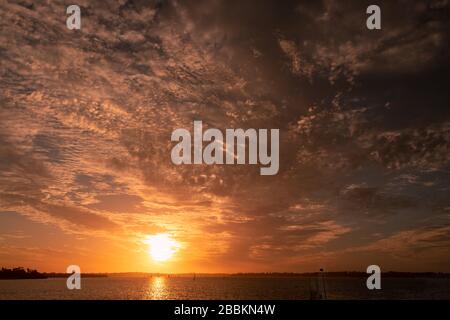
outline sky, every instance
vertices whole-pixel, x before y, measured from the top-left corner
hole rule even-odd
[[[0,267],[24,266],[46,271],[64,272],[69,264],[77,264],[85,272],[282,272],[362,270],[375,263],[384,271],[450,271],[450,157],[450,96],[449,1],[376,1],[381,8],[382,30],[368,30],[366,8],[375,1],[132,1],[1,1],[0,9]],[[194,120],[201,120],[205,128],[276,128],[280,130],[280,167],[277,175],[261,176],[257,165],[174,165],[171,161],[171,132],[179,128],[192,129]],[[152,260],[147,239],[162,234],[178,244],[172,257],[164,262]],[[81,30],[66,29],[66,7],[72,3],[81,6]]]

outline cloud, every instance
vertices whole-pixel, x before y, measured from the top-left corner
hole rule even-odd
[[[448,51],[445,18],[447,3],[431,2],[427,7],[418,1],[406,6],[401,3],[382,2],[383,31],[370,33],[365,26],[365,5],[361,2],[252,1],[236,4],[225,1],[124,1],[82,2],[82,30],[74,32],[65,29],[63,6],[54,0],[44,4],[23,1],[19,4],[1,2],[0,20],[4,22],[0,38],[1,73],[0,92],[0,209],[16,211],[35,222],[57,226],[66,234],[116,241],[125,247],[152,232],[173,232],[185,246],[184,257],[199,269],[203,263],[218,269],[224,260],[238,268],[261,266],[297,270],[302,260],[329,259],[337,252],[365,246],[367,234],[378,233],[389,236],[425,222],[424,228],[445,224],[448,156]],[[193,120],[201,120],[207,128],[280,128],[280,172],[274,177],[260,177],[258,168],[246,166],[174,166],[170,159],[170,133],[177,128],[191,129]],[[416,241],[403,249],[409,253],[422,242]],[[430,236],[428,241],[437,243],[441,240]],[[279,257],[277,264],[270,264],[274,256]]]
[[[410,230],[401,231],[389,237],[376,241],[372,244],[352,249],[349,251],[356,252],[384,252],[398,260],[413,264],[419,260],[427,261],[430,265],[435,264],[440,264],[444,261],[448,261],[449,247],[449,225],[433,225]]]

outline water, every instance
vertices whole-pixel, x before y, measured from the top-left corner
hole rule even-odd
[[[0,280],[0,300],[9,299],[162,299],[309,299],[309,279],[296,277],[288,278],[251,278],[229,277],[197,277],[195,281],[191,278],[185,277],[119,277],[97,278],[81,278],[82,290],[67,290],[65,278],[26,280]],[[392,278],[382,279],[382,290],[369,291],[365,285],[365,278],[327,278],[327,291],[329,299],[450,299],[450,279],[440,278]]]

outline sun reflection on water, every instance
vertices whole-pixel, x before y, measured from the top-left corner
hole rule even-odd
[[[165,299],[167,295],[166,280],[166,278],[162,276],[153,276],[149,281],[149,285],[147,298],[153,300]]]

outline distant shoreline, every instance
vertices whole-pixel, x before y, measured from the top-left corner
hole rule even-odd
[[[179,273],[175,274],[165,273],[127,272],[120,272],[118,273],[82,273],[82,277],[87,278],[123,277],[205,277],[250,278],[272,278],[295,277],[315,277],[321,272],[308,272],[302,273],[280,272],[256,273]],[[7,269],[3,268],[0,271],[0,280],[40,279],[57,278],[68,278],[68,273],[50,272],[39,272],[35,270],[26,269],[20,268]],[[390,271],[381,273],[384,278],[450,278],[450,273],[438,272],[407,272]],[[366,272],[352,271],[344,271],[340,272],[323,272],[324,276],[331,277],[360,278],[369,276]]]
[[[246,278],[244,277],[253,278],[271,278],[294,277],[316,277],[320,272],[290,273],[286,272],[275,272],[271,273],[195,273],[195,277],[235,277]],[[450,273],[434,272],[403,272],[390,271],[386,272],[382,272],[382,276],[386,278],[450,278]],[[154,273],[132,272],[126,272],[122,273],[107,273],[108,277],[130,277],[153,276],[184,277],[193,277],[194,273],[180,273],[176,274]],[[347,271],[342,272],[324,272],[325,276],[332,277],[360,278],[362,277],[367,278],[368,276],[367,272]]]
[[[5,268],[1,268],[0,273],[0,280],[18,280],[37,279],[60,278],[65,278],[69,275],[66,273],[43,273],[27,268],[27,269],[20,267],[9,269]],[[107,274],[93,273],[87,273],[82,276],[87,278],[100,277],[107,277]]]
[[[70,275],[68,274],[48,275],[44,273],[38,276],[23,276],[7,277],[0,275],[0,280],[24,280],[41,279],[62,278],[66,278]],[[97,275],[99,274],[97,274],[86,274],[82,276],[85,278],[105,278],[109,276],[105,274]]]

